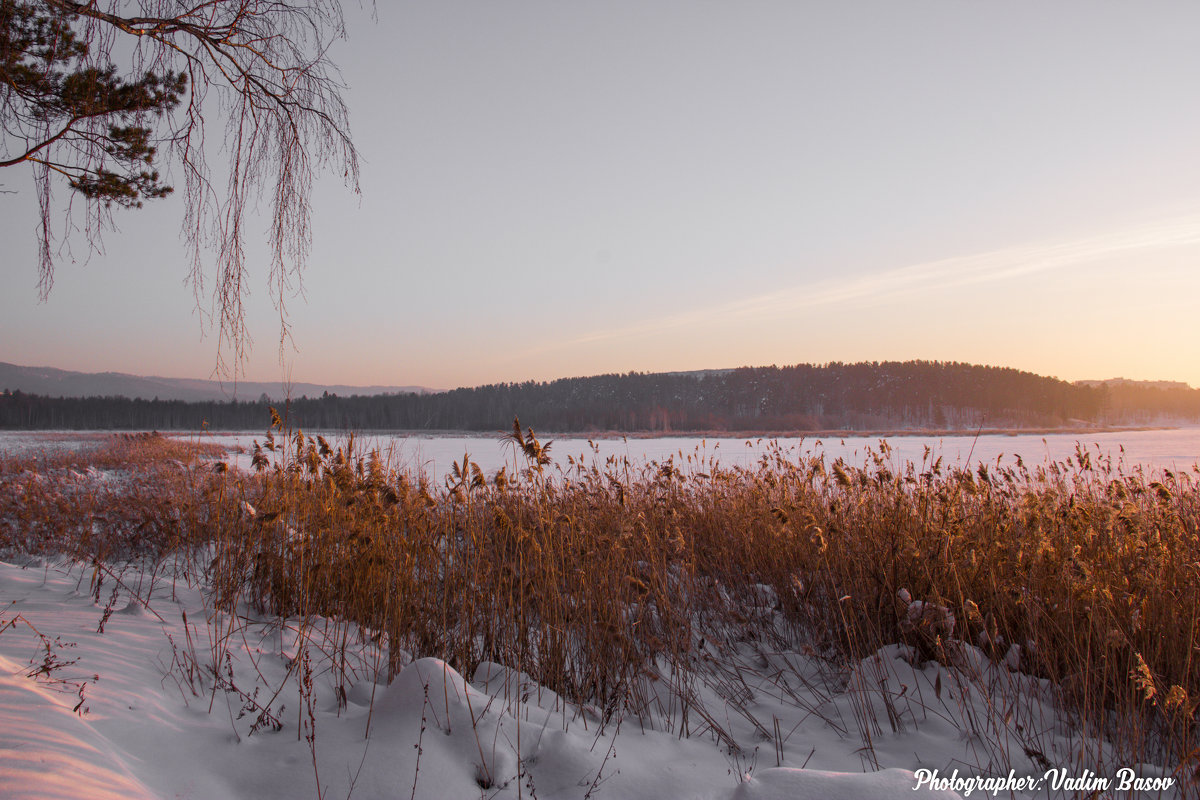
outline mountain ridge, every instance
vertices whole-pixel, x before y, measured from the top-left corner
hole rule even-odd
[[[18,391],[55,397],[125,396],[131,399],[199,401],[259,400],[264,394],[273,401],[280,401],[288,397],[318,397],[326,392],[339,395],[423,394],[440,391],[421,386],[356,386],[336,384],[296,383],[286,386],[283,382],[239,381],[222,382],[214,380],[136,375],[118,372],[89,373],[46,367],[32,367],[0,362],[0,390]]]

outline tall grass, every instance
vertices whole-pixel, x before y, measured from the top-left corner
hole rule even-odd
[[[634,467],[619,458],[577,462],[551,475],[542,445],[518,426],[508,438],[528,466],[488,477],[466,455],[443,486],[390,468],[384,455],[331,447],[324,439],[274,430],[257,460],[257,475],[234,479],[221,520],[213,579],[221,602],[247,601],[269,613],[334,615],[386,636],[393,673],[411,655],[437,655],[468,675],[483,660],[516,667],[572,700],[613,712],[639,707],[644,679],[664,666],[684,671],[702,643],[779,636],[849,662],[899,640],[912,646],[915,657],[955,664],[963,644],[979,646],[994,659],[1055,682],[1082,732],[1108,737],[1128,760],[1177,763],[1195,779],[1200,673],[1200,492],[1193,474],[1127,471],[1080,448],[1071,462],[947,469],[929,453],[921,464],[893,464],[884,442],[859,465],[773,449],[754,466],[726,468],[698,454]]]
[[[182,441],[157,434],[143,433],[96,437],[79,450],[51,449],[32,455],[0,457],[0,552],[65,553],[82,560],[103,563],[141,557],[157,557],[200,540],[208,536],[202,487],[216,477],[211,469],[212,459],[224,453],[224,449],[210,444]]]
[[[979,647],[993,660],[1052,681],[1071,723],[1116,749],[1096,748],[1092,769],[1112,751],[1123,763],[1169,763],[1192,793],[1200,787],[1200,668],[1200,486],[1194,473],[1132,471],[1081,448],[1070,461],[947,468],[928,451],[921,463],[895,464],[885,442],[856,464],[774,447],[753,466],[726,467],[698,452],[639,466],[618,458],[569,459],[564,469],[551,467],[546,445],[516,424],[506,440],[525,467],[488,476],[466,455],[443,483],[393,467],[387,454],[289,431],[277,417],[245,474],[153,458],[155,483],[133,482],[139,502],[127,505],[167,544],[201,555],[217,608],[232,612],[244,603],[272,615],[338,619],[387,645],[390,675],[416,656],[438,656],[466,675],[486,660],[506,664],[602,716],[645,714],[664,681],[682,706],[689,702],[689,676],[704,654],[751,638],[782,644],[849,665],[888,644],[905,642],[914,658],[967,667],[966,647]],[[73,513],[69,496],[10,464],[0,464],[5,502],[0,532],[11,544],[31,530],[43,536]],[[97,526],[76,525],[50,538],[93,542]],[[83,503],[82,514],[115,513]]]

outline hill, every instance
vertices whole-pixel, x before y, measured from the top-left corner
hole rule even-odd
[[[259,400],[264,394],[272,401],[281,402],[289,396],[320,396],[324,393],[363,396],[433,391],[422,386],[358,386],[297,383],[287,387],[281,382],[259,382],[247,381],[227,382],[199,379],[185,379],[134,375],[116,372],[92,373],[69,371],[47,367],[29,367],[0,362],[0,389],[56,397],[126,397],[130,399],[196,401]]]
[[[306,429],[498,431],[510,429],[514,417],[542,432],[596,433],[881,431],[972,430],[979,428],[1038,429],[1093,425],[1162,424],[1200,421],[1200,390],[1081,385],[1014,369],[949,362],[913,361],[809,364],[671,373],[626,373],[562,379],[546,382],[503,383],[441,392],[366,394],[366,387],[325,394],[326,388],[294,386],[288,403],[261,397],[264,384],[239,384],[253,400],[149,400],[118,397],[109,385],[105,396],[59,397],[17,391],[0,394],[0,427],[14,429],[88,429],[241,430],[262,428],[269,419],[268,405],[277,405],[293,425]]]

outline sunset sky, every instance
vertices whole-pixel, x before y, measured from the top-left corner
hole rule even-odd
[[[349,38],[332,51],[347,83],[353,134],[364,160],[361,198],[346,191],[338,174],[316,185],[313,248],[302,296],[288,301],[295,345],[279,361],[279,320],[266,278],[266,217],[256,218],[249,316],[255,344],[244,377],[324,383],[453,386],[629,371],[667,371],[805,362],[932,359],[1010,366],[1067,379],[1122,377],[1200,382],[1200,2],[892,2],[695,2],[379,2],[377,19],[347,3]],[[117,214],[119,229],[90,260],[80,239],[61,257],[50,299],[38,303],[34,195],[27,168],[0,169],[0,200],[0,362],[177,377],[210,377],[218,343],[188,286],[178,197]]]

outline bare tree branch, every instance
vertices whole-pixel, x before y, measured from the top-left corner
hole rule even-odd
[[[270,286],[281,320],[280,352],[288,336],[286,297],[299,288],[311,241],[311,193],[316,172],[328,168],[358,192],[359,159],[350,135],[341,77],[327,55],[332,42],[346,34],[339,1],[283,2],[267,0],[0,0],[0,167],[32,164],[40,209],[39,266],[42,294],[51,291],[56,255],[51,193],[57,174],[85,201],[89,247],[99,247],[99,234],[111,224],[111,204],[133,206],[170,192],[153,167],[161,158],[180,169],[185,207],[182,232],[190,255],[189,277],[198,302],[209,296],[218,332],[218,369],[237,375],[251,345],[244,309],[249,277],[245,251],[247,214],[263,191],[270,187]],[[230,159],[221,190],[208,161],[210,148],[205,121],[219,108],[226,122],[224,145]],[[214,277],[210,295],[205,286],[208,274]]]

